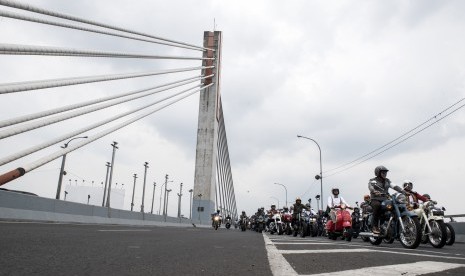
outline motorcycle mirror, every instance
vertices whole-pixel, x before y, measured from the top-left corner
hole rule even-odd
[[[308,201],[310,204],[312,199],[310,198],[309,198]]]

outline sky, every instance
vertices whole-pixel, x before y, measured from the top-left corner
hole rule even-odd
[[[257,208],[286,204],[285,189],[277,183],[286,185],[288,205],[299,196],[305,201],[321,193],[321,183],[325,202],[333,186],[339,188],[343,197],[352,205],[368,193],[368,180],[374,176],[374,168],[381,164],[389,169],[388,178],[398,186],[407,179],[413,182],[415,191],[426,193],[447,209],[446,214],[465,214],[465,209],[461,203],[464,189],[465,115],[462,105],[465,94],[465,22],[463,1],[214,1],[85,0],[79,1],[42,0],[38,1],[20,1],[39,7],[158,36],[201,46],[204,31],[220,30],[223,36],[222,57],[221,94],[238,211],[255,212]],[[113,140],[118,142],[113,183],[125,184],[125,209],[130,209],[133,175],[138,174],[134,205],[141,203],[144,162],[149,162],[145,202],[151,200],[152,186],[156,182],[155,203],[166,174],[170,177],[169,188],[179,194],[179,184],[183,183],[183,214],[189,214],[188,192],[193,186],[199,98],[196,94],[67,155],[64,184],[101,185],[106,175],[106,164],[111,158]],[[76,76],[102,75],[200,66],[200,61],[151,60],[1,55],[0,83],[5,83]],[[200,57],[200,52],[34,24],[2,17],[0,21],[1,43],[36,45],[107,51]],[[38,90],[0,95],[0,116],[1,120],[152,85],[175,79],[175,76],[162,76]],[[5,156],[116,113],[133,108],[149,100],[140,100],[0,140],[0,156]],[[26,190],[45,197],[55,198],[61,159],[59,158],[3,186],[8,189]],[[0,167],[1,174],[59,150],[64,141],[48,149]],[[401,136],[408,139],[374,156],[368,154]],[[320,170],[319,150],[316,144],[297,135],[313,138],[321,148],[323,183],[315,179]],[[171,192],[168,213],[174,216],[178,210],[175,194]],[[57,21],[64,21],[0,6],[0,10],[14,12]]]

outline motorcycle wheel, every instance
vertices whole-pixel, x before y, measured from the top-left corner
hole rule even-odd
[[[228,223],[225,225],[227,229],[230,229],[231,225]]]
[[[218,225],[216,223],[214,227],[216,231],[217,229],[218,231]]]
[[[293,231],[293,237],[296,237],[298,233],[298,230],[296,229],[294,230]]]
[[[369,242],[373,245],[380,245],[382,243],[383,239],[384,238],[378,237],[369,237]]]
[[[318,236],[318,229],[316,225],[313,225],[311,229],[312,229],[311,233],[311,237],[315,237]]]
[[[401,218],[404,226],[404,230],[400,229],[399,228],[400,234],[400,241],[403,247],[410,249],[414,249],[418,247],[421,241],[421,237],[422,235],[420,225],[418,218],[419,217],[414,217],[404,216]]]
[[[299,228],[299,233],[300,237],[304,238],[306,234],[306,229],[307,227],[305,223],[303,223]]]
[[[278,228],[277,226],[278,230],[278,235],[282,235],[284,233],[283,228],[281,224],[278,224]]]
[[[429,222],[432,231],[431,235],[428,235],[428,239],[430,244],[434,247],[437,248],[441,248],[446,244],[447,238],[447,228],[445,225],[444,221],[440,220],[433,220]]]
[[[369,237],[363,236],[361,237],[362,241],[367,242],[370,240]]]
[[[446,228],[447,232],[446,246],[447,245],[453,245],[455,241],[455,231],[451,224],[447,223],[445,223]]]
[[[392,244],[393,243],[395,239],[391,237],[390,238],[388,237],[384,238],[383,237],[383,242],[388,244]]]
[[[349,242],[352,240],[353,233],[353,229],[349,228],[346,228],[345,231],[346,232],[345,236],[345,240]]]

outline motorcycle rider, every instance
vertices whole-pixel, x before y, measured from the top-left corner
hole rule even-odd
[[[241,215],[240,216],[240,223],[242,226],[243,220],[245,217],[246,224],[248,219],[245,211],[242,211]]]
[[[327,209],[329,209],[329,215],[334,224],[335,222],[336,224],[336,215],[335,206],[340,206],[341,204],[345,204],[348,208],[349,206],[343,198],[342,196],[339,196],[339,189],[337,188],[332,188],[332,195],[328,196]]]
[[[391,183],[391,182],[387,177],[387,172],[389,171],[385,166],[380,165],[375,168],[374,172],[376,177],[369,180],[368,187],[370,191],[371,201],[371,205],[373,209],[373,225],[372,232],[375,234],[379,234],[380,232],[378,225],[381,211],[381,201],[386,200],[389,195],[389,187],[401,193],[403,192],[402,188]]]
[[[220,225],[222,220],[219,208],[216,212],[211,215],[212,222],[212,226],[214,226],[214,220],[215,216],[219,216]]]
[[[360,207],[362,211],[363,214],[367,213],[372,212],[372,209],[370,203],[371,199],[370,195],[364,195],[364,200],[360,205]]]
[[[297,214],[299,214],[303,211],[301,210],[307,210],[308,212],[309,208],[308,207],[301,203],[301,198],[299,197],[297,197],[295,201],[295,205],[294,203],[292,207],[291,206],[292,216],[292,223],[294,227],[296,224],[297,218]]]
[[[418,193],[414,191],[412,191],[413,185],[413,183],[409,180],[404,180],[403,187],[404,187],[404,191],[407,193],[409,205],[414,209],[417,209],[419,205],[419,200],[421,200],[423,202],[425,202],[429,200],[429,199]]]
[[[273,217],[277,212],[278,214],[278,210],[276,210],[276,205],[273,204],[269,207],[271,207],[271,209],[267,211],[267,216],[266,229],[269,229],[269,226],[272,221]]]

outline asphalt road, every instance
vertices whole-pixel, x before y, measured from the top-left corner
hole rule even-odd
[[[228,230],[221,228],[217,231],[210,228],[143,227],[96,225],[36,223],[0,222],[0,275],[193,275],[333,275],[465,275],[465,244],[459,243],[440,249],[436,249],[429,245],[422,245],[414,250],[406,250],[397,242],[375,246],[357,239],[348,242],[339,240],[333,241],[323,237],[306,238],[261,234],[249,231],[243,232],[234,229]]]

